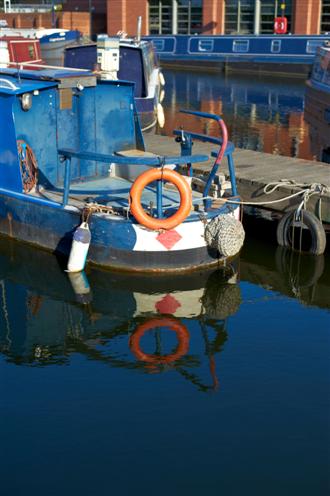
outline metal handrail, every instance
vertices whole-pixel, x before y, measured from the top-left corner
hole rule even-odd
[[[0,78],[0,82],[0,86],[4,87],[8,87],[10,89],[15,90],[19,89],[13,82],[4,78]],[[1,84],[1,83],[5,83],[5,85]]]

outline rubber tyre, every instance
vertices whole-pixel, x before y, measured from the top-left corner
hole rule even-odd
[[[324,253],[326,245],[326,235],[322,224],[318,218],[312,213],[306,210],[301,211],[303,225],[310,231],[311,239],[310,247],[308,253],[319,255]],[[291,244],[290,239],[290,230],[294,220],[295,210],[292,210],[283,215],[282,219],[279,222],[277,228],[277,241],[279,245],[288,248],[294,249]]]

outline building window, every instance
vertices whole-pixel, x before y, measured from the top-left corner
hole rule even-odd
[[[183,34],[198,34],[202,32],[202,8],[203,0],[149,0],[149,30],[150,34],[170,34],[174,33]]]
[[[267,34],[272,34],[274,31],[274,19],[283,15],[287,18],[288,22],[288,32],[292,31],[291,30],[292,16],[292,0],[261,0],[260,5],[260,33]],[[281,5],[285,5],[284,11],[281,10]]]
[[[321,30],[320,28],[321,33],[326,33],[330,32],[330,0],[323,0],[322,2],[321,21]]]
[[[255,0],[226,0],[225,9],[225,34],[252,34],[254,30],[254,14]]]
[[[260,21],[259,32],[265,34],[272,34],[274,31],[274,19],[284,13],[284,15],[288,20],[288,32],[291,32],[292,14],[292,0],[260,0],[260,2],[256,2],[255,0],[226,0],[225,5],[225,34],[253,34],[255,27],[255,15],[258,18],[256,11],[260,6]],[[286,5],[283,12],[281,8],[282,5]],[[326,0],[327,1],[330,5],[330,0]]]
[[[150,34],[172,34],[172,0],[149,0],[149,30]]]

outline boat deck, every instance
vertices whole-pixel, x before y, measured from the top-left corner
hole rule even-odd
[[[233,154],[236,172],[238,191],[243,200],[247,202],[267,202],[280,199],[295,193],[300,189],[297,184],[307,183],[305,184],[317,183],[325,185],[328,190],[321,195],[322,201],[321,209],[318,204],[319,200],[318,194],[310,197],[307,208],[312,211],[317,208],[321,213],[323,223],[330,223],[330,166],[321,162],[299,159],[236,148]],[[180,154],[180,145],[174,141],[174,137],[146,134],[144,137],[147,150],[161,155]],[[296,206],[302,200],[300,196],[282,202],[261,206],[260,207],[266,217],[271,213],[272,218],[279,216],[291,207]],[[215,145],[194,141],[193,153],[209,154]],[[292,185],[285,185],[278,187],[274,193],[265,195],[264,188],[267,184],[280,181],[285,179],[291,181]],[[211,161],[194,166],[194,171],[205,175],[210,169]],[[227,167],[221,168],[218,171],[227,174]]]
[[[100,178],[72,184],[70,189],[69,204],[81,209],[88,204],[95,204],[106,207],[109,207],[118,212],[128,212],[129,208],[129,193],[132,185],[132,181],[117,177],[113,177]],[[162,204],[164,209],[170,210],[178,207],[180,203],[180,197],[177,189],[170,184],[166,183],[163,187],[163,200]],[[157,206],[156,193],[155,188],[150,186],[144,189],[141,202],[145,209],[150,208],[151,204],[155,209]],[[63,189],[57,189],[49,190],[47,189],[41,189],[40,195],[56,202],[62,202],[63,196]],[[191,213],[191,220],[198,216],[199,209],[196,207],[203,204],[203,195],[197,191],[192,192],[194,206],[196,210]]]

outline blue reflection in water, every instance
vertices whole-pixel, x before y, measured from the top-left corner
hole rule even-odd
[[[315,154],[311,150],[308,125],[304,119],[305,82],[299,79],[274,78],[243,75],[204,74],[181,71],[165,70],[166,85],[165,96],[163,104],[165,111],[165,128],[157,132],[170,135],[175,124],[172,118],[180,108],[186,108],[216,113],[222,115],[228,125],[230,138],[237,147],[283,155],[308,159],[313,159]],[[217,129],[211,125],[203,131],[217,133]],[[189,129],[193,121],[189,120]]]
[[[252,492],[257,495],[327,495],[329,487],[329,394],[330,378],[329,355],[329,265],[324,257],[302,259],[285,251],[247,243],[239,264],[225,269],[169,278],[127,276],[93,269],[87,272],[91,293],[85,304],[53,256],[5,241],[0,243],[0,254],[1,438],[1,485],[3,494],[65,495],[146,494],[239,494]]]

